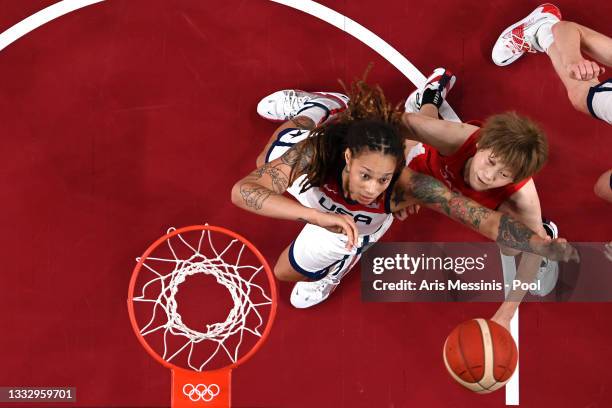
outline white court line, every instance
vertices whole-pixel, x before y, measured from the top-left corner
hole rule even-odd
[[[519,370],[520,354],[514,374],[505,386],[505,393],[506,405],[519,405]],[[515,257],[504,255],[500,253],[504,282],[509,283],[515,279],[517,273]],[[518,307],[510,323],[510,332],[518,348],[519,342],[519,313],[520,307]],[[507,298],[510,291],[509,287],[505,287],[505,298]]]
[[[506,383],[505,388],[506,405],[519,405],[519,369],[520,357],[517,361],[516,369],[514,373],[510,380]],[[519,307],[512,318],[510,324],[511,333],[513,337],[518,349],[519,339],[519,313],[520,307]]]
[[[105,0],[63,0],[37,12],[14,25],[0,34],[0,51],[9,45],[30,32],[52,20],[62,16],[80,8],[103,1]]]
[[[418,88],[424,85],[426,78],[410,61],[390,45],[371,31],[349,18],[333,10],[314,1],[308,0],[269,0],[271,1],[297,9],[320,19],[342,30],[365,44],[384,58],[404,75]],[[447,102],[445,101],[440,109],[441,116],[445,119],[460,122],[459,118]]]

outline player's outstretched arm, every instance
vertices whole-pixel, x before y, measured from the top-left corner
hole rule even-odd
[[[443,155],[450,155],[456,152],[469,137],[474,132],[479,128],[469,124],[453,122],[430,117],[419,113],[409,113],[407,112],[402,115],[402,123],[407,129],[406,137],[429,145],[436,149]]]
[[[550,259],[563,261],[578,260],[577,251],[563,239],[549,240],[542,238],[523,224],[504,214],[484,207],[474,201],[448,189],[444,184],[432,177],[415,172],[408,168],[405,168],[396,184],[392,195],[391,210],[396,211],[412,203],[411,198],[415,198],[424,205],[447,216],[461,223],[504,246],[545,256]]]
[[[231,197],[233,203],[243,209],[261,215],[278,219],[295,220],[306,222],[325,228],[333,232],[346,234],[348,238],[347,247],[351,247],[356,244],[358,233],[354,220],[349,215],[331,214],[322,212],[304,206],[293,200],[282,195],[292,182],[303,174],[312,159],[313,154],[308,145],[302,143],[291,148],[280,158],[264,164],[248,175],[237,182],[232,188]]]

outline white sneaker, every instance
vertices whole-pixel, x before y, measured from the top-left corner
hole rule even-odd
[[[309,281],[297,282],[294,286],[291,294],[290,301],[293,306],[300,309],[314,306],[326,300],[337,287],[342,279],[328,274],[327,276],[317,281]]]
[[[551,293],[556,286],[558,280],[559,272],[559,265],[557,261],[553,261],[546,258],[544,258],[534,281],[535,282],[539,282],[539,289],[530,289],[529,291],[532,295],[542,297],[546,296]]]
[[[427,79],[424,87],[416,90],[411,93],[407,99],[405,105],[405,112],[415,113],[419,111],[422,105],[423,92],[428,88],[440,91],[440,95],[444,101],[448,93],[452,88],[456,81],[456,77],[448,70],[444,68],[436,68],[433,72]]]
[[[531,13],[526,17],[504,30],[497,40],[492,51],[492,59],[495,64],[499,66],[503,66],[508,65],[520,58],[526,52],[532,53],[545,51],[538,42],[537,34],[542,25],[546,23],[553,24],[561,20],[561,13],[557,6],[549,3],[546,3],[539,6]]]
[[[330,117],[346,109],[349,99],[346,95],[338,93],[326,92],[307,92],[299,90],[281,90],[267,96],[260,101],[257,106],[257,111],[260,116],[271,121],[276,121],[280,122],[289,120],[296,116],[300,111],[309,106],[317,106],[322,108],[328,112]]]
[[[535,290],[528,290],[533,295],[543,297],[549,295],[555,287],[557,283],[559,274],[559,265],[557,261],[553,261],[546,258],[543,258],[541,265],[533,282],[539,282],[539,289]],[[555,223],[549,220],[543,219],[543,224],[548,236],[554,239],[558,238],[558,228]]]

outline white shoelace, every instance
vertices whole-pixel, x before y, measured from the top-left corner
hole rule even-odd
[[[283,104],[284,111],[288,113],[288,116],[294,116],[303,106],[306,101],[310,99],[309,95],[300,97],[298,93],[291,89],[286,95]]]
[[[525,35],[523,30],[523,36],[515,35],[514,30],[511,34],[510,42],[506,45],[515,53],[519,53],[523,52],[536,53],[537,51],[533,48],[532,43],[533,39]]]

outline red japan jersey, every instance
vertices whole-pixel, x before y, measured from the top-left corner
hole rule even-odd
[[[474,190],[464,181],[463,170],[466,163],[477,151],[476,144],[480,135],[480,129],[474,132],[454,154],[447,156],[441,155],[437,150],[430,146],[425,144],[419,144],[414,149],[422,149],[409,163],[407,167],[418,172],[429,175],[443,182],[451,189],[456,191],[490,209],[497,209],[499,205],[511,196],[530,180],[530,178],[498,188],[481,191]],[[413,153],[411,150],[411,157]]]

